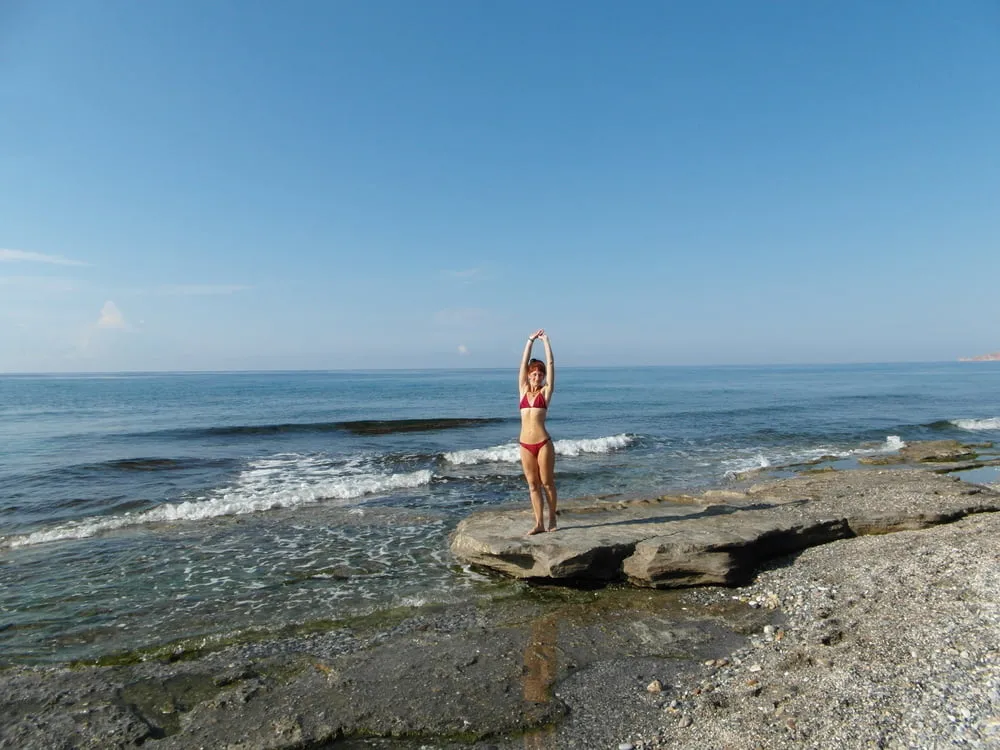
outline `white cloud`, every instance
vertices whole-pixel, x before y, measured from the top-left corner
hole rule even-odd
[[[96,324],[98,328],[106,328],[125,329],[127,326],[123,315],[117,306],[113,301],[107,301],[104,305],[101,310],[99,319]]]
[[[164,285],[159,288],[160,293],[168,295],[187,296],[212,295],[227,295],[253,288],[245,285],[221,285],[199,284],[190,284],[188,285]]]
[[[36,262],[61,265],[80,266],[86,266],[90,264],[83,262],[65,258],[61,256],[50,255],[34,252],[12,249],[0,249],[0,262]]]
[[[458,351],[459,355],[465,356],[468,355],[469,351],[467,347],[463,344],[458,345]]]
[[[84,359],[92,361],[98,361],[112,351],[115,345],[115,341],[121,338],[119,335],[105,332],[113,330],[133,331],[134,329],[127,323],[123,314],[116,304],[108,299],[102,307],[97,321],[87,325],[86,329],[81,332],[81,336],[75,350],[69,355],[71,359]]]

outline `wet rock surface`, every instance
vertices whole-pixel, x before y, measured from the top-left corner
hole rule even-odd
[[[655,729],[660,709],[645,688],[654,678],[676,680],[707,657],[733,649],[763,622],[763,614],[737,605],[722,609],[681,606],[678,594],[614,587],[598,591],[554,590],[519,596],[488,611],[466,608],[414,615],[393,628],[346,636],[341,631],[228,648],[188,661],[151,661],[116,667],[21,667],[0,671],[0,746],[13,748],[146,747],[175,748],[424,747],[523,747],[526,741],[546,748],[560,730],[611,742],[619,735],[640,728]],[[619,711],[618,689],[635,694],[635,706]]]
[[[965,444],[955,440],[936,440],[915,442],[902,447],[898,453],[863,457],[859,458],[859,462],[865,464],[883,465],[907,463],[942,463],[968,461],[977,458],[977,449],[983,446]]]

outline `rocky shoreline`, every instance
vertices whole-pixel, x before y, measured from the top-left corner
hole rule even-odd
[[[755,558],[745,586],[664,590],[615,584],[598,588],[511,584],[511,595],[489,607],[430,608],[401,614],[396,622],[334,627],[273,639],[182,651],[110,666],[16,667],[0,671],[0,747],[21,748],[311,748],[413,750],[420,748],[659,748],[1000,747],[1000,512],[998,488],[968,484],[933,472],[983,464],[964,447],[958,461],[939,456],[932,464],[911,455],[904,467],[818,473],[744,488],[742,497],[787,521],[823,499],[801,502],[806,485],[829,500],[827,511],[853,509],[845,518],[909,518],[877,535],[851,534],[810,548],[774,549],[779,555]],[[733,506],[739,498],[716,495],[715,502]],[[614,508],[604,508],[603,522],[614,523]]]
[[[622,745],[637,748],[880,748],[1000,748],[1000,513],[974,516],[932,529],[839,541],[805,551],[793,561],[782,561],[760,573],[754,583],[737,591],[703,590],[692,595],[705,603],[736,595],[750,606],[772,609],[779,616],[752,636],[749,644],[721,661],[706,661],[697,677],[675,687],[663,729],[651,736],[623,738]]]

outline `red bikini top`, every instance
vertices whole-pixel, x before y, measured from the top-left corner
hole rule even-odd
[[[522,397],[519,406],[520,409],[531,408],[538,408],[547,409],[547,404],[543,392],[538,393],[535,398],[534,403],[529,403],[527,391]]]

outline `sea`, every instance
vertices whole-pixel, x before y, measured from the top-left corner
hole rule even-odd
[[[462,566],[449,552],[449,533],[470,513],[511,503],[529,507],[516,444],[519,423],[515,370],[480,370],[0,375],[0,665],[85,661],[242,637],[264,638],[319,623],[326,627],[397,610],[485,601],[510,594],[511,583]],[[896,452],[909,441],[951,438],[970,443],[1000,442],[1000,362],[784,366],[561,368],[547,423],[556,449],[556,481],[560,497],[603,496],[642,497],[728,486],[755,471],[779,475],[805,465],[853,466],[861,456]],[[996,467],[986,467],[966,478],[987,484],[1000,481]]]

